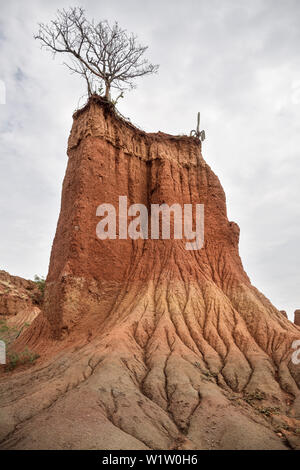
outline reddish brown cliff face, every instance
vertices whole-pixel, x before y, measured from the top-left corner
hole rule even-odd
[[[68,150],[69,160],[63,187],[61,211],[51,256],[44,311],[20,340],[19,345],[28,345],[41,353],[41,359],[31,373],[34,377],[31,394],[34,398],[34,407],[26,395],[26,377],[15,375],[6,384],[2,444],[3,448],[164,448],[275,449],[299,447],[300,401],[300,367],[291,361],[293,340],[300,339],[300,328],[291,323],[252,285],[243,269],[238,250],[239,227],[227,219],[225,195],[218,179],[203,159],[199,140],[188,137],[176,137],[164,134],[145,134],[117,117],[106,103],[94,97],[84,109],[75,114]],[[186,251],[184,240],[99,240],[96,235],[97,218],[96,211],[99,204],[109,203],[118,208],[118,196],[127,196],[128,204],[141,203],[149,209],[153,203],[205,204],[205,245],[200,251]],[[19,390],[13,400],[8,398],[9,383]]]
[[[22,277],[14,276],[0,269],[0,319],[16,315],[20,313],[26,314],[26,313],[30,312],[39,306],[41,302],[41,294],[35,282],[21,278]]]

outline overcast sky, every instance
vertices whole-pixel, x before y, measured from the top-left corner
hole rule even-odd
[[[173,134],[188,133],[195,125],[197,110],[201,111],[201,127],[206,130],[207,138],[203,146],[203,156],[220,179],[226,193],[229,218],[237,222],[241,228],[240,251],[244,266],[251,280],[278,308],[287,310],[291,319],[295,309],[300,307],[300,78],[300,0],[294,0],[150,0],[113,0],[107,1],[83,0],[72,5],[85,7],[87,16],[112,21],[117,20],[122,27],[137,34],[141,42],[150,46],[147,55],[152,62],[161,64],[159,74],[140,79],[137,89],[127,94],[119,106],[120,111],[146,131],[162,131]],[[85,84],[62,65],[63,58],[58,56],[54,59],[32,38],[39,22],[46,22],[54,17],[56,9],[70,6],[71,1],[19,0],[1,1],[0,22],[0,78],[6,87],[6,104],[0,104],[0,268],[27,278],[47,274],[50,251],[60,207],[61,186],[67,162],[66,147],[74,110],[84,103]]]

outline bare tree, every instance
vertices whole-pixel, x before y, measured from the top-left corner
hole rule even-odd
[[[110,100],[111,87],[117,89],[121,92],[119,96],[126,90],[134,87],[134,78],[157,72],[159,66],[151,64],[142,56],[148,48],[137,43],[137,37],[122,30],[116,21],[111,27],[106,20],[98,23],[86,20],[85,11],[81,8],[75,7],[68,10],[58,10],[56,18],[48,24],[39,23],[39,30],[35,38],[41,40],[42,46],[55,53],[68,53],[71,57],[70,63],[65,63],[70,70],[83,76],[86,80],[89,95],[105,88],[105,97]],[[93,88],[98,84],[98,89]]]

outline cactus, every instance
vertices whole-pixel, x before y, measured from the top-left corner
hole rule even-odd
[[[198,112],[197,115],[197,125],[196,130],[192,130],[189,135],[197,138],[202,141],[204,141],[206,137],[205,135],[205,131],[204,130],[200,131],[200,112]]]

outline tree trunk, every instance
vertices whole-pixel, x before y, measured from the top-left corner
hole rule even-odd
[[[105,97],[106,99],[110,101],[110,83],[106,82]]]

